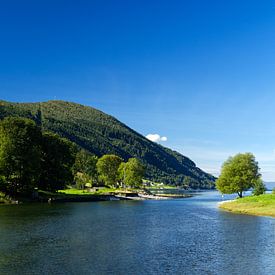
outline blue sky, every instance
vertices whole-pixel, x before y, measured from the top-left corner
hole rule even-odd
[[[163,145],[177,150],[191,158],[203,169],[217,175],[224,160],[229,156],[239,152],[253,152],[259,162],[264,180],[275,181],[275,32],[275,2],[267,0],[263,1],[210,1],[141,1],[80,1],[61,1],[55,0],[27,1],[0,1],[0,98],[8,101],[29,102],[57,99],[73,101],[95,107],[113,115],[142,134],[156,134],[167,137],[167,141],[161,141]]]

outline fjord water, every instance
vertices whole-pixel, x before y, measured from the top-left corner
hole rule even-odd
[[[119,201],[80,203],[13,205],[0,207],[0,274],[165,274],[275,274],[275,219],[271,218],[231,214],[218,209],[216,203],[222,199],[216,192],[203,192],[191,198],[154,201]]]

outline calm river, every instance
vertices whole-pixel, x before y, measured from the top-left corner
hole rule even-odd
[[[217,209],[217,203],[222,198],[215,192],[205,192],[191,198],[155,201],[120,201],[81,203],[17,205],[5,206],[0,206],[0,274],[155,274],[275,274],[275,219],[271,218],[231,214]]]

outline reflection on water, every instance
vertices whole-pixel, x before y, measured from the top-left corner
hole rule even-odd
[[[4,206],[0,207],[0,274],[106,274],[110,273],[123,274],[275,274],[275,219],[232,214],[218,210],[216,206],[222,197],[215,192],[205,192],[191,198],[159,201],[130,201],[112,202],[24,205]]]

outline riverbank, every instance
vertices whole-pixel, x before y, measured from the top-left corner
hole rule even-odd
[[[60,190],[57,192],[52,192],[39,190],[35,196],[31,198],[29,197],[19,197],[15,199],[11,199],[10,197],[6,196],[2,193],[0,195],[0,203],[5,204],[21,203],[30,202],[46,202],[50,203],[69,202],[84,202],[103,201],[126,200],[161,200],[168,199],[187,198],[193,195],[187,194],[172,194],[168,193],[162,194],[152,194],[149,190],[141,189],[127,189],[103,188],[92,192],[87,190],[81,190],[70,188],[71,189]]]
[[[105,189],[99,190],[93,193],[85,191],[79,190],[73,190],[71,189],[59,191],[57,197],[52,200],[57,201],[86,201],[94,201],[98,200],[100,201],[105,200],[109,201],[110,200],[155,200],[174,199],[191,197],[193,195],[187,194],[172,194],[168,193],[160,194],[154,194],[148,190],[142,189],[109,189]]]
[[[275,194],[262,194],[264,195],[256,196],[250,196],[230,201],[224,201],[226,202],[219,203],[219,208],[235,213],[262,216],[268,216],[275,217]]]
[[[8,196],[3,193],[0,193],[0,204],[13,204],[30,203],[34,203],[38,202],[45,203],[74,202],[84,202],[103,201],[120,200],[127,199],[127,197],[117,198],[115,194],[109,193],[101,193],[93,192],[95,193],[90,193],[80,190],[63,190],[56,192],[52,192],[39,190],[36,195],[32,197],[18,196],[16,198],[12,198]]]

